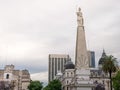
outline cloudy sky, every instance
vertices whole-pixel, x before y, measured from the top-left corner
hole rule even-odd
[[[83,13],[84,19],[84,26],[85,26],[87,46],[88,50],[92,50],[95,51],[96,55],[96,64],[102,53],[103,48],[105,49],[107,54],[111,54],[115,56],[118,60],[119,62],[120,56],[120,4],[120,0],[0,0],[0,68],[2,69],[7,64],[14,64],[17,70],[18,69],[28,69],[31,74],[33,80],[37,79],[42,81],[46,81],[47,79],[48,54],[54,53],[57,54],[69,54],[74,62],[75,47],[76,35],[77,22],[76,21],[76,12],[78,7],[81,7]]]

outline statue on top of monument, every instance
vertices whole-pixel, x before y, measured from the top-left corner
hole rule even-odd
[[[83,19],[82,15],[81,8],[79,8],[77,14],[77,20],[78,26],[83,26]]]

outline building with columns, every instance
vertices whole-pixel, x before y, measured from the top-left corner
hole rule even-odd
[[[48,66],[49,64],[48,69],[48,80],[49,82],[56,78],[56,76],[58,72],[61,73],[64,71],[64,65],[65,65],[67,61],[71,59],[69,56],[70,55],[64,54],[49,54],[49,59]]]

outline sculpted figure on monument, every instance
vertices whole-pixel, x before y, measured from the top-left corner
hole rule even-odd
[[[78,26],[83,26],[83,19],[81,9],[79,7],[79,11],[77,13],[77,20]]]

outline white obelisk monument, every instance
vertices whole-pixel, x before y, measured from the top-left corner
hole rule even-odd
[[[84,25],[82,13],[80,7],[79,10],[77,13],[77,24],[78,24],[77,28],[77,32],[76,47],[76,54],[75,61],[76,69],[79,70],[85,68],[83,69],[88,69],[89,68],[89,64],[87,50],[86,43],[85,34]]]
[[[74,82],[75,86],[73,90],[92,90],[93,83],[90,81],[90,73],[89,64],[87,50],[85,35],[84,24],[82,13],[80,7],[77,13],[77,26],[78,24],[77,29],[77,36],[76,45],[76,49],[75,64],[75,80]]]

